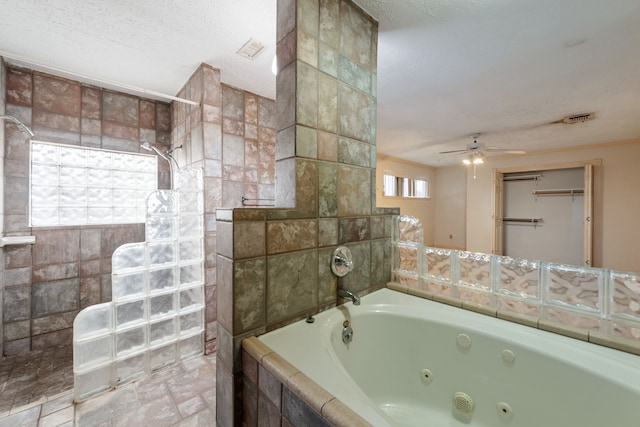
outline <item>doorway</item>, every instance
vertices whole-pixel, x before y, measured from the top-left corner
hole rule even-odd
[[[493,253],[518,258],[543,260],[566,264],[592,266],[593,200],[593,162],[552,165],[523,169],[502,169],[494,171],[495,197]]]

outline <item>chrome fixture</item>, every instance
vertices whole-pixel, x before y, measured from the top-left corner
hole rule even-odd
[[[359,295],[355,292],[346,289],[341,287],[338,287],[338,296],[343,298],[347,298],[351,299],[352,303],[355,305],[360,305],[361,300],[360,299]]]
[[[14,122],[20,129],[25,134],[30,137],[34,137],[34,134],[32,130],[19,120],[16,117],[8,115],[0,115],[0,119],[9,120]]]
[[[182,145],[178,146],[174,148],[171,148],[165,152],[161,151],[147,141],[143,141],[140,146],[144,149],[148,151],[152,151],[154,152],[168,162],[170,171],[170,175],[171,187],[173,190],[173,167],[174,163],[179,170],[179,166],[176,161],[173,157],[172,154],[174,151],[182,148]]]
[[[353,329],[351,328],[348,320],[344,320],[346,321],[343,323],[342,338],[342,339],[345,344],[349,344],[353,339]]]
[[[352,256],[351,252],[349,248],[345,246],[338,246],[334,251],[332,255],[331,262],[331,269],[334,274],[338,277],[344,277],[355,268],[352,260]]]

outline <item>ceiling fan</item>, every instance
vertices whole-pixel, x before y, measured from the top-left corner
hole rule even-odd
[[[467,145],[466,149],[445,151],[438,153],[441,154],[448,154],[452,153],[461,154],[466,153],[466,155],[462,162],[468,165],[473,164],[480,164],[484,162],[484,152],[501,152],[509,154],[526,154],[526,151],[522,150],[516,150],[493,147],[488,147],[483,144],[478,142],[477,138],[482,134],[477,133],[470,135],[473,140],[473,142]]]

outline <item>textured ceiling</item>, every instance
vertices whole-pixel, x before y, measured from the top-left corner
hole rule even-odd
[[[459,162],[459,156],[437,154],[441,151],[464,148],[471,141],[469,134],[482,133],[479,141],[487,145],[532,151],[640,139],[640,0],[354,0],[380,22],[378,72],[378,149],[381,153],[436,166]],[[275,79],[270,70],[275,48],[276,0],[191,0],[187,2],[164,0],[59,0],[48,2],[33,0],[3,0],[0,18],[0,51],[73,73],[175,95],[202,61],[221,69],[223,82],[269,97],[275,97]],[[252,62],[234,53],[251,37],[266,45],[265,51]],[[566,116],[593,111],[597,119],[577,125],[550,124]]]

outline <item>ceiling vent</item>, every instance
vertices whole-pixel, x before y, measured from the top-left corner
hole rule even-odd
[[[595,117],[594,113],[584,113],[586,114],[581,114],[577,115],[569,116],[562,119],[561,122],[567,124],[573,124],[585,122],[591,120],[593,120]]]
[[[258,55],[264,51],[266,47],[261,43],[255,39],[251,38],[235,53],[243,57],[251,60],[255,59]]]

